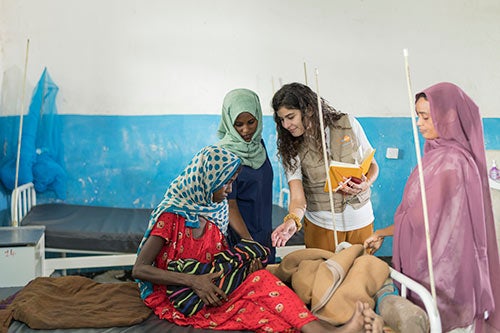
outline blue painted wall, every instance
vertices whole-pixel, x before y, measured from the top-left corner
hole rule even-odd
[[[185,165],[200,148],[218,141],[215,135],[219,122],[219,115],[121,116],[96,116],[60,115],[62,127],[61,131],[67,175],[67,203],[124,207],[153,207],[160,201],[169,182],[183,169]],[[372,198],[376,217],[375,228],[391,225],[393,215],[399,203],[407,177],[416,164],[410,118],[383,118],[367,117],[358,118],[372,144],[377,150],[375,157],[380,167],[380,176],[374,185]],[[263,136],[275,171],[274,188],[274,202],[278,203],[281,170],[276,155],[275,125],[271,116],[265,116]],[[17,144],[18,117],[0,117],[0,137],[3,147],[0,164],[6,161],[8,154]],[[486,149],[500,149],[500,118],[485,118],[484,123]],[[10,202],[9,192],[0,184],[0,225],[8,225],[10,220],[9,208]],[[391,160],[384,158],[387,147],[399,147],[399,159]],[[55,194],[48,192],[38,194],[39,203],[55,201]],[[388,238],[378,255],[391,255],[392,240]],[[283,176],[281,184],[287,184]]]

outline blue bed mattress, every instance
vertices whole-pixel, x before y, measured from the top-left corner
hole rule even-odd
[[[93,251],[107,251],[112,252],[135,253],[147,227],[152,209],[117,208],[109,207],[74,205],[61,203],[35,205],[22,221],[22,226],[35,225],[45,225],[45,247],[52,248],[78,250],[89,250],[89,244]]]

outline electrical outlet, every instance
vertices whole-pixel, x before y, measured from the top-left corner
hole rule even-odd
[[[387,148],[386,153],[386,158],[389,159],[398,159],[399,149],[397,148]]]

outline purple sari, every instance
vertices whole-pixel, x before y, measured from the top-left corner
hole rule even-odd
[[[433,265],[438,307],[444,331],[475,324],[476,332],[498,332],[500,328],[500,300],[499,287],[500,269],[491,198],[488,184],[482,125],[478,107],[460,88],[450,83],[440,83],[423,90],[430,104],[431,116],[440,138],[426,141],[422,161],[427,201]],[[395,268],[430,289],[425,230],[418,169],[414,168],[407,182],[402,201],[395,214],[393,260]],[[409,295],[413,302],[422,304],[417,295]],[[489,318],[484,320],[485,311],[489,313]]]

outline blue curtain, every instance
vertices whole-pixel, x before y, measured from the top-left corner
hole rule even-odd
[[[59,199],[66,199],[66,173],[63,166],[63,149],[60,128],[60,120],[57,114],[56,98],[59,88],[52,80],[46,68],[45,68],[37,85],[34,89],[28,115],[23,117],[23,126],[21,142],[20,160],[18,180],[18,186],[33,181],[37,192],[53,191]],[[10,147],[16,147],[16,149],[10,149],[10,155],[0,169],[0,179],[7,189],[12,190],[15,185],[15,174],[17,153],[18,129],[11,132],[16,135],[10,139]]]

